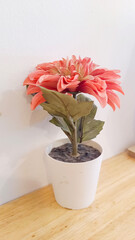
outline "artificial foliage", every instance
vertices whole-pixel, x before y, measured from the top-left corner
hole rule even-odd
[[[103,127],[104,123],[103,121],[97,120],[95,118],[97,108],[93,101],[90,98],[91,95],[97,98],[97,99],[103,108],[108,104],[115,110],[117,105],[120,109],[120,100],[115,91],[117,91],[123,94],[124,93],[120,85],[122,83],[118,80],[120,77],[119,70],[109,70],[105,68],[101,68],[96,64],[88,57],[82,58],[77,58],[73,55],[71,59],[69,58],[37,65],[36,70],[28,75],[24,82],[27,87],[27,94],[32,96],[31,109],[34,110],[39,104],[45,110],[52,116],[51,123],[61,128],[63,132],[67,135],[72,145],[72,154],[74,157],[78,156],[78,144],[83,142],[95,138],[99,134]],[[85,95],[84,93],[89,94],[89,97]]]

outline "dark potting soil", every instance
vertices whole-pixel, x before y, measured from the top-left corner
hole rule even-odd
[[[67,143],[59,147],[57,147],[52,149],[49,155],[50,156],[55,159],[60,161],[67,162],[76,163],[80,162],[84,162],[92,160],[96,158],[101,155],[100,151],[90,146],[89,146],[82,144],[78,144],[78,150],[79,156],[75,157],[72,156],[72,145],[69,143]]]

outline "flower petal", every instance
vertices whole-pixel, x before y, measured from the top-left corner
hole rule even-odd
[[[119,85],[115,83],[109,83],[108,81],[107,85],[107,89],[108,89],[112,90],[110,89],[115,90],[123,94],[124,96],[124,93],[120,85]]]
[[[33,94],[41,91],[39,87],[31,85],[29,85],[27,89],[27,95]]]
[[[119,77],[121,76],[116,73],[114,72],[116,71],[110,70],[111,71],[107,70],[102,74],[100,74],[97,76],[104,80],[115,79],[121,78]]]
[[[37,70],[29,74],[29,76],[28,76],[31,81],[38,80],[39,78],[40,77],[46,73],[44,70]]]
[[[97,90],[96,83],[94,86],[94,83],[90,83],[93,81],[82,81],[77,90],[81,91],[82,92],[87,93],[91,95],[92,95],[97,98],[97,99],[100,103],[102,107],[105,107],[107,103],[107,100],[106,89],[102,89],[102,91],[101,92]]]
[[[81,82],[79,80],[78,82],[78,77],[80,76],[76,75],[74,76],[76,77],[68,78],[61,76],[58,82],[57,86],[57,90],[60,92],[64,91],[65,89],[69,89],[69,91],[76,91],[77,88],[79,83]]]
[[[45,71],[50,69],[53,65],[53,63],[50,62],[46,63],[38,64],[36,67],[36,69],[42,70],[46,70]]]
[[[24,80],[23,85],[31,85],[29,84],[34,83],[28,78],[30,77],[28,77]]]
[[[68,85],[65,77],[63,76],[62,75],[59,79],[58,83],[57,84],[57,88],[58,92],[61,92],[66,89],[67,85]]]
[[[54,85],[57,83],[60,77],[59,75],[43,75],[38,79],[37,84],[41,85],[44,81],[45,82],[49,81],[54,83]]]
[[[107,70],[104,69],[97,69],[92,72],[91,73],[92,76],[94,76],[102,74]]]
[[[107,90],[107,94],[109,102],[113,102],[112,103],[117,105],[119,109],[120,107],[120,100],[118,96],[112,91],[111,90]]]
[[[109,98],[107,103],[112,107],[112,108],[114,112],[116,108],[114,103],[113,103]]]
[[[32,99],[31,106],[31,110],[33,110],[39,105],[44,102],[45,102],[45,100],[43,96],[42,97],[42,92],[40,91],[39,93],[35,94],[35,95]]]

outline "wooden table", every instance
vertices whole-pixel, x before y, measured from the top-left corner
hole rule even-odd
[[[135,240],[135,159],[128,156],[127,153],[123,153],[103,162],[100,177],[96,198],[94,203],[89,208],[81,210],[70,210],[60,207],[55,201],[51,186],[48,186],[6,204],[0,207],[0,240],[79,240]]]

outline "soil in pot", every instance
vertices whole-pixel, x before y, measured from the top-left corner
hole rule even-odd
[[[69,143],[67,143],[63,145],[56,148],[53,148],[50,153],[49,156],[57,160],[65,162],[69,162],[73,163],[78,162],[84,162],[92,160],[100,156],[101,155],[100,151],[95,148],[94,147],[82,144],[78,144],[78,150],[79,156],[77,157],[73,157],[72,154],[72,145]]]

